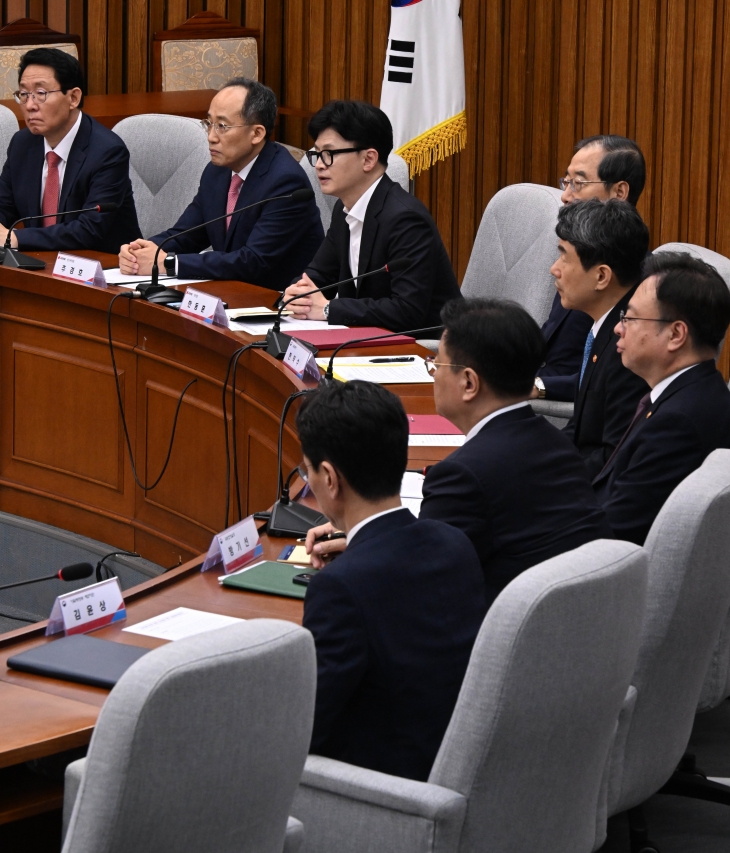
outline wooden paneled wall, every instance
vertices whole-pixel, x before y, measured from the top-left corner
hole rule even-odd
[[[699,243],[730,256],[730,174],[730,0],[462,0],[466,66],[469,139],[466,150],[431,169],[417,180],[417,191],[436,219],[460,279],[463,275],[483,209],[493,194],[507,184],[522,181],[555,184],[570,159],[575,140],[607,131],[635,137],[647,156],[649,180],[639,208],[651,228],[653,246],[675,240]],[[332,97],[348,97],[379,101],[390,10],[387,0],[4,0],[3,23],[28,14],[56,29],[82,34],[90,93],[144,91],[149,81],[149,42],[153,31],[176,26],[193,13],[207,8],[263,32],[260,74],[287,106],[315,109]],[[298,145],[307,143],[304,123],[290,118],[283,126],[283,140]]]

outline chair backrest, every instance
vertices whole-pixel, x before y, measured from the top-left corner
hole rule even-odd
[[[489,202],[483,215],[463,281],[461,291],[464,296],[514,300],[523,306],[541,326],[547,320],[556,291],[550,269],[558,255],[555,229],[561,194],[560,189],[528,183],[510,185],[499,191]]]
[[[4,106],[0,105],[0,169],[1,171],[7,157],[7,150],[13,136],[19,129],[18,121],[15,115],[11,110]]]
[[[80,59],[80,36],[56,31],[31,18],[21,18],[9,23],[0,30],[0,99],[11,99],[18,86],[18,69],[21,57],[29,50],[39,47],[48,47],[58,49]]]
[[[654,250],[654,253],[665,252],[685,252],[699,258],[714,267],[725,281],[730,289],[730,260],[725,256],[698,245],[686,243],[668,243],[660,246]]]
[[[598,540],[540,564],[520,575],[502,592],[489,611],[477,638],[457,704],[428,781],[462,793],[469,801],[459,851],[483,850],[484,840],[501,853],[535,850],[547,853],[594,849],[606,830],[597,817],[606,789],[604,775],[617,721],[636,660],[646,589],[646,555],[641,547],[622,541]]]
[[[305,156],[300,161],[300,165],[304,170],[309,178],[320,214],[324,231],[327,233],[331,222],[332,212],[337,201],[335,197],[326,195],[322,192],[315,168],[310,165]],[[390,152],[386,173],[394,182],[398,183],[405,191],[409,193],[410,184],[408,167],[405,161],[397,154]]]
[[[209,89],[219,90],[227,81],[235,77],[258,79],[259,30],[239,26],[213,12],[204,11],[195,14],[178,27],[167,31],[155,32],[153,38],[153,91],[175,91]]]
[[[113,129],[124,141],[130,153],[130,175],[140,229],[144,237],[149,237],[171,227],[194,198],[204,167],[210,162],[207,137],[197,119],[161,114],[146,114],[128,117],[117,124]]]
[[[702,685],[730,603],[730,450],[716,450],[673,491],[655,520],[645,543],[649,564],[647,607],[636,670],[631,681],[637,692],[636,705],[617,736],[609,811],[612,815],[639,804],[657,791],[670,777],[687,747]]]
[[[281,853],[290,806],[303,769],[311,735],[316,681],[315,653],[311,634],[290,622],[253,620],[168,644],[148,654],[127,671],[110,694],[102,710],[89,749],[83,779],[76,798],[63,849],[64,853],[119,853],[136,850],[152,853],[183,849],[190,853]]]

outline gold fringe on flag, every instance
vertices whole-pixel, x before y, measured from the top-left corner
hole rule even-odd
[[[467,139],[466,111],[462,112],[439,124],[410,141],[395,152],[408,163],[411,180],[417,176],[424,170],[430,168],[437,160],[445,160],[447,156],[457,153],[465,147]]]

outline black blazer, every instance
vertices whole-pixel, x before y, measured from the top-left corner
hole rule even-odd
[[[575,394],[575,377],[580,371],[586,338],[593,324],[592,318],[583,312],[564,308],[560,300],[560,294],[556,292],[549,317],[541,328],[547,345],[545,361],[537,373],[543,380],[547,377],[571,377],[566,388],[559,390],[554,384],[551,399],[573,401]]]
[[[117,254],[121,245],[141,237],[129,174],[129,153],[121,138],[86,114],[82,114],[81,124],[71,148],[64,175],[59,202],[59,210],[74,210],[92,206],[102,202],[115,202],[119,209],[112,213],[88,213],[60,218],[55,226],[42,227],[44,220],[31,220],[16,232],[19,249],[24,250],[94,250]],[[0,220],[7,228],[20,217],[41,215],[41,189],[44,160],[44,138],[24,128],[12,137],[0,179]]]
[[[632,419],[639,401],[650,389],[645,381],[623,366],[621,357],[616,348],[618,337],[614,332],[621,311],[625,309],[637,286],[631,288],[611,310],[601,326],[593,345],[582,383],[578,384],[580,373],[575,375],[575,402],[574,415],[564,429],[565,434],[573,440],[583,458],[591,480],[600,472],[616,447]],[[551,398],[550,384],[563,377],[555,377],[545,380],[547,396]]]
[[[167,243],[163,252],[177,252],[179,277],[221,280],[240,280],[277,290],[286,288],[294,277],[298,278],[321,244],[324,234],[315,200],[295,203],[287,199],[260,205],[234,217],[226,231],[224,219]],[[312,188],[305,172],[283,146],[268,141],[258,156],[240,192],[235,210],[260,200]],[[166,238],[225,213],[232,171],[210,163],[203,172],[197,193],[174,227],[150,238],[157,245]],[[198,254],[210,245],[214,251]]]
[[[503,588],[525,569],[598,538],[614,538],[605,516],[593,494],[585,469],[574,446],[561,432],[527,406],[504,413],[491,420],[468,442],[431,468],[424,481],[420,517],[444,521],[464,531],[474,544],[481,562],[487,585],[487,603],[491,604]]]
[[[318,667],[316,705],[311,752],[402,777],[426,781],[453,711],[472,648],[486,611],[482,573],[472,545],[461,532],[439,522],[420,521],[405,509],[375,519],[358,532],[343,554],[313,577],[305,595],[303,624],[314,636]]]
[[[369,202],[363,227],[358,272],[363,273],[380,268],[388,262],[404,257],[413,261],[408,268],[392,275],[386,272],[362,280],[357,289],[354,283],[341,286],[337,292],[339,299],[331,291],[326,294],[330,300],[329,321],[334,324],[382,327],[392,331],[403,331],[440,325],[440,311],[447,300],[460,297],[460,291],[447,253],[435,224],[424,205],[384,174]],[[336,282],[350,277],[349,248],[350,233],[341,200],[334,207],[330,228],[322,245],[306,271],[317,286]]]
[[[670,383],[640,422],[636,424],[611,462],[594,480],[594,489],[607,514],[616,537],[643,545],[653,521],[669,495],[682,480],[699,467],[714,449],[730,447],[730,392],[712,359],[696,365]]]

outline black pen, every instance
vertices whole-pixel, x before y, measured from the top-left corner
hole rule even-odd
[[[382,358],[378,358],[370,359],[369,363],[375,364],[396,363],[406,363],[415,361],[415,356],[401,356],[403,357]]]
[[[327,541],[346,538],[347,534],[341,531],[336,531],[338,532],[329,533],[322,536],[314,540],[315,544]],[[295,541],[302,543],[306,542],[306,537],[302,538],[299,538]]]

